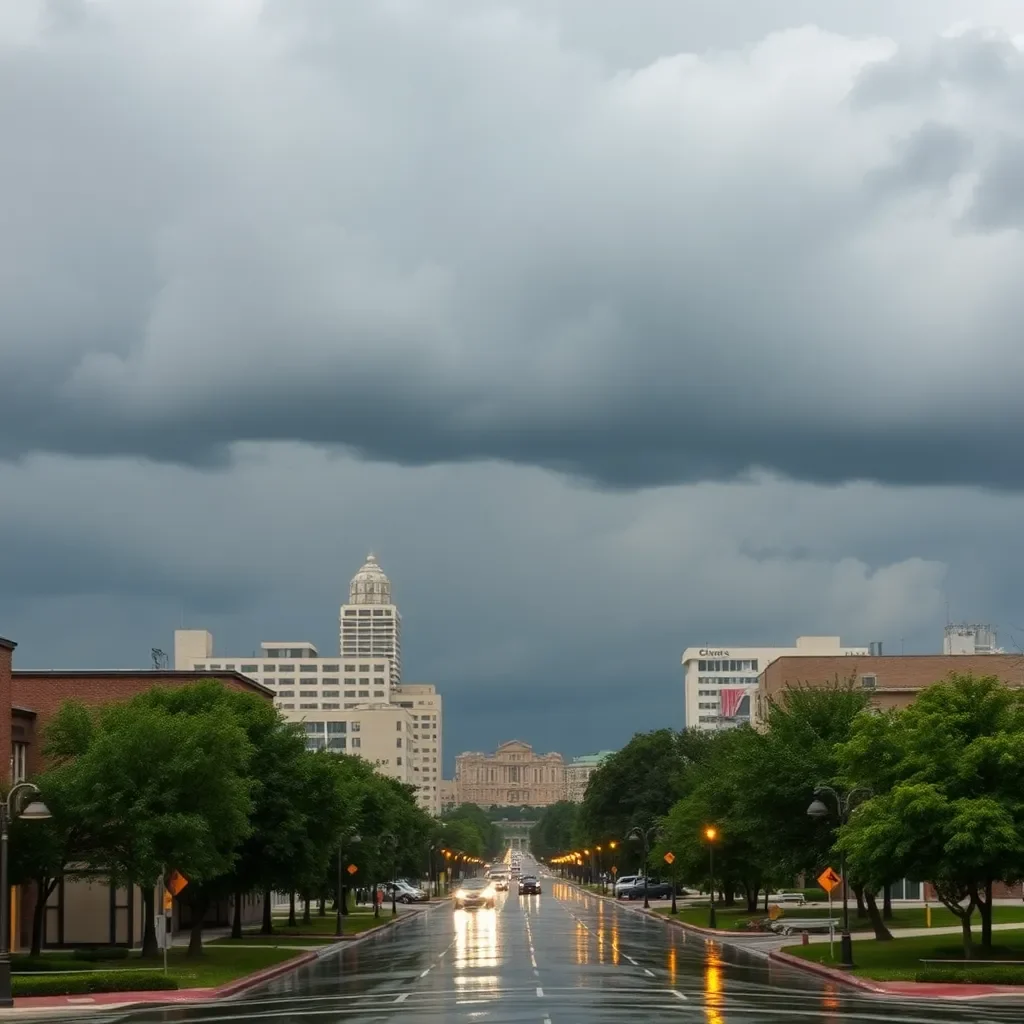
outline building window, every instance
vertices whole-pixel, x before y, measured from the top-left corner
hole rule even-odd
[[[321,667],[323,672],[337,672],[341,669],[339,664],[325,664]]]
[[[338,698],[340,695],[340,691],[334,690],[324,690],[322,695],[326,698]]]
[[[400,756],[396,757],[396,765],[401,767],[402,763],[402,758],[403,757]]]
[[[278,696],[281,698],[291,697],[295,697],[295,690],[289,690],[287,691],[278,691]]]
[[[278,706],[283,710],[295,710],[295,703],[282,703]]]
[[[315,674],[318,670],[318,666],[314,664],[305,664],[300,666],[299,671],[304,674]]]
[[[323,685],[329,685],[336,686],[340,684],[340,678],[335,676],[336,677],[328,677],[326,676],[321,679]]]
[[[301,703],[300,701],[299,708],[301,710],[313,710],[318,709],[318,703]]]
[[[263,669],[264,673],[272,673],[276,671],[276,666],[272,664],[264,664]]]
[[[354,721],[350,723],[350,731],[354,733],[361,731],[361,726],[359,721]]]
[[[294,685],[295,681],[295,677],[281,677],[278,682],[282,685]]]
[[[251,673],[260,671],[260,666],[256,664],[242,664],[240,667],[240,671],[244,673]]]
[[[353,686],[357,685],[356,677],[345,677],[344,682],[345,686]]]
[[[396,729],[401,732],[402,727],[402,723],[399,721],[400,722],[396,722]]]
[[[220,670],[221,666],[218,664],[210,664],[208,669],[215,670]]]
[[[319,693],[315,690],[299,690],[299,697],[317,697]]]
[[[370,695],[369,691],[359,691],[358,694],[359,697],[367,697],[367,699]]]
[[[354,748],[361,748],[361,741],[360,737],[353,737],[350,745]]]
[[[14,742],[12,750],[12,784],[20,783],[27,778],[27,758],[28,746],[26,743]]]
[[[401,748],[403,743],[402,738],[397,736],[396,741],[396,746],[397,748]]]
[[[336,710],[340,708],[339,703],[335,702],[324,702],[321,706],[323,710]]]

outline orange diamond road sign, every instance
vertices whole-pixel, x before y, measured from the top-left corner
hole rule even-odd
[[[664,856],[664,861],[669,865],[673,864],[676,858],[673,852],[669,851]]]
[[[819,884],[827,893],[831,893],[842,881],[841,877],[830,867],[827,867],[817,879]]]
[[[769,910],[769,918],[774,921],[781,917],[784,912],[782,907],[777,904],[773,904]]]
[[[167,882],[167,887],[174,896],[178,896],[188,884],[188,880],[176,870],[171,872]]]
[[[347,868],[347,872],[351,875],[357,874],[358,868],[355,864],[349,864]]]

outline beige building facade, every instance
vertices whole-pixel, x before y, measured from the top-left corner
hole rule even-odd
[[[457,803],[474,803],[484,808],[495,806],[521,806],[544,807],[565,799],[565,765],[562,755],[557,753],[536,754],[529,744],[515,740],[501,744],[494,753],[468,752],[457,756],[455,780]]]

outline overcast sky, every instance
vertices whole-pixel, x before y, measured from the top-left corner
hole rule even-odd
[[[330,654],[348,581],[371,548],[380,557],[403,615],[406,678],[437,683],[446,698],[445,759],[515,737],[568,755],[622,745],[635,730],[682,722],[680,651],[691,645],[788,645],[800,633],[840,634],[847,644],[883,640],[888,652],[937,652],[946,615],[996,623],[1005,647],[1023,646],[1024,374],[1024,5],[1014,0],[25,0],[0,5],[0,360],[0,633],[18,641],[18,667],[143,667],[181,624],[213,631],[218,653],[247,653],[265,639],[308,639]]]

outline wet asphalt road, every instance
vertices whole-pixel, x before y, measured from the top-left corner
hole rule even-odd
[[[774,964],[755,954],[734,951],[545,879],[541,897],[500,896],[496,911],[456,912],[446,905],[427,911],[410,921],[228,1003],[122,1013],[104,1019],[134,1024],[273,1021],[278,1024],[340,1021],[349,1024],[604,1024],[702,1021],[706,1024],[897,1022],[929,1024],[951,1021],[1020,1022],[1021,1007],[993,1001],[951,1005],[855,994]]]

